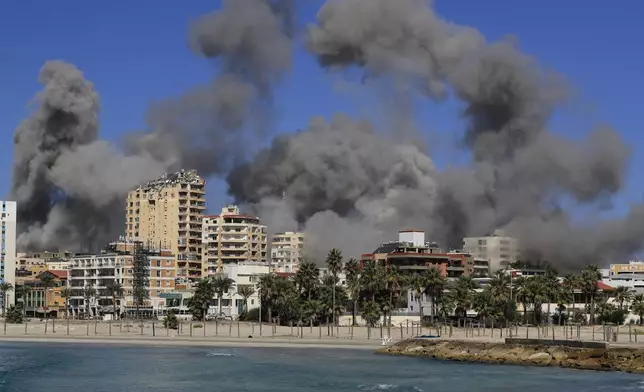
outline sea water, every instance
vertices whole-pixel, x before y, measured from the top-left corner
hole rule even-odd
[[[291,348],[223,348],[157,347],[73,344],[0,344],[0,391],[18,392],[27,391],[67,392],[72,391],[118,392],[163,391],[247,391],[251,392],[342,391],[440,392],[483,391],[560,391],[570,392],[593,391],[608,391],[612,392],[644,390],[644,377],[638,375],[545,368],[444,362],[427,359],[383,356],[363,350]]]

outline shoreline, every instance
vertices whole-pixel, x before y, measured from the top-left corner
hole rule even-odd
[[[640,348],[613,347],[597,348],[572,347],[557,345],[534,345],[510,343],[488,343],[471,341],[412,339],[408,339],[377,350],[376,353],[385,355],[415,357],[457,362],[515,365],[545,367],[556,367],[581,370],[608,371],[613,371],[644,374],[644,349]]]
[[[115,345],[159,346],[173,347],[220,347],[243,348],[311,348],[334,349],[376,350],[381,346],[375,342],[348,342],[329,340],[317,341],[307,340],[260,338],[254,338],[245,340],[237,339],[213,339],[162,337],[128,337],[124,336],[110,337],[97,337],[93,336],[87,337],[51,336],[35,336],[0,336],[0,343],[39,343]]]

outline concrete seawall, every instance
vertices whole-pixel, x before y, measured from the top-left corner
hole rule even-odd
[[[454,341],[419,339],[411,339],[399,342],[391,346],[377,350],[381,354],[422,357],[453,361],[538,366],[548,366],[589,370],[612,371],[619,371],[637,373],[644,373],[644,349],[634,348],[622,348],[600,347],[602,343],[592,342],[585,342],[587,346],[576,347],[553,345],[551,339],[548,344],[522,344],[515,342],[510,344],[502,343],[486,343],[467,341]],[[519,341],[535,341],[538,339],[515,339]]]

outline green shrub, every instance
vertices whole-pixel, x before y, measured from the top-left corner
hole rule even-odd
[[[7,310],[6,315],[6,319],[7,323],[15,324],[19,324],[23,323],[23,315],[22,311],[18,308],[12,305]]]
[[[167,316],[164,319],[163,324],[165,328],[177,330],[179,327],[179,321],[174,312],[169,312]]]

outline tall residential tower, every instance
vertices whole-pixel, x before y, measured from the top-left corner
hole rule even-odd
[[[222,209],[220,215],[206,216],[203,219],[203,276],[213,275],[222,271],[225,265],[248,261],[266,262],[267,243],[266,226],[262,225],[258,217],[240,214],[238,206],[228,205]]]
[[[16,240],[17,206],[16,202],[8,201],[0,201],[0,226],[1,230],[0,245],[0,279],[5,282],[15,285],[16,253]],[[7,292],[6,304],[10,305],[14,304],[15,296],[14,290]]]
[[[177,260],[177,277],[178,281],[196,280],[201,277],[202,269],[201,255],[202,251],[202,224],[201,220],[206,207],[204,186],[205,182],[194,170],[188,171],[182,171],[171,174],[166,174],[159,178],[139,187],[128,194],[126,209],[126,236],[128,240],[138,240],[148,244],[148,246],[170,250]]]

